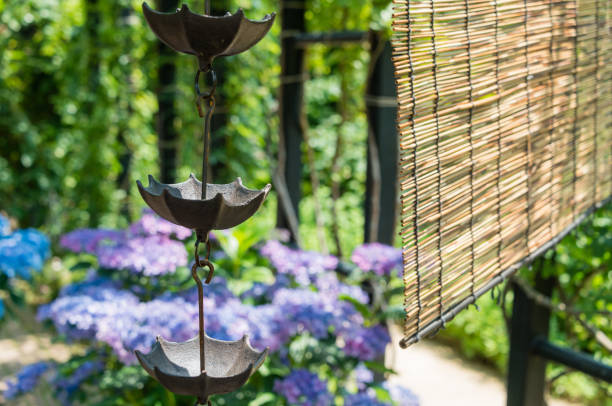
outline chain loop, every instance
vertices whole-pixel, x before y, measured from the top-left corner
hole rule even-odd
[[[200,279],[197,275],[197,269],[207,267],[209,270],[208,274],[205,280],[206,285],[210,283],[214,274],[214,265],[210,262],[209,257],[210,259],[211,246],[210,239],[206,235],[206,255],[205,259],[200,259],[199,252],[199,245],[202,241],[199,236],[196,238],[195,249],[195,262],[192,268],[192,275],[196,282]]]
[[[196,106],[198,110],[198,113],[201,118],[205,118],[205,114],[202,108],[201,104],[202,100],[208,100],[208,111],[211,111],[214,106],[214,94],[215,94],[218,81],[217,80],[216,72],[209,66],[205,70],[199,69],[196,74],[195,79]],[[205,73],[209,75],[211,83],[211,86],[209,90],[205,92],[201,92],[199,82],[201,73]]]

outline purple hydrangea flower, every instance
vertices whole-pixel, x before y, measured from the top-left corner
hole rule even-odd
[[[402,266],[402,250],[376,242],[364,244],[356,248],[353,253],[351,259],[358,267],[364,271],[371,271],[381,276],[389,275],[394,268],[401,272]]]
[[[390,403],[381,401],[376,397],[376,393],[372,390],[367,391],[349,395],[344,398],[344,406],[392,406]]]
[[[289,334],[290,329],[286,328],[288,322],[282,309],[276,306],[269,304],[251,307],[251,312],[248,316],[250,329],[249,334],[250,334],[251,342],[255,348],[262,349],[268,347],[272,352],[282,351],[284,346],[291,338]]]
[[[417,395],[409,389],[397,383],[385,382],[383,386],[389,393],[396,406],[419,406],[419,400]]]
[[[325,255],[315,252],[293,249],[286,246],[275,240],[272,240],[265,243],[260,250],[260,253],[270,261],[272,265],[279,273],[292,275],[298,284],[305,286],[310,284],[316,275],[324,271],[337,269],[338,263],[338,259],[330,255]]]
[[[354,324],[339,332],[338,336],[343,342],[342,349],[347,355],[352,356],[365,361],[371,361],[383,355],[387,345],[390,341],[390,337],[385,327],[379,325],[369,328]]]
[[[189,229],[172,223],[158,216],[150,209],[147,208],[143,210],[142,218],[130,225],[129,229],[129,233],[133,235],[145,235],[152,236],[157,235],[174,236],[180,240],[184,240],[188,238],[192,235],[192,231]]]
[[[172,300],[156,300],[138,303],[130,309],[126,310],[117,318],[105,318],[96,324],[96,340],[107,343],[122,362],[130,364],[135,362],[134,350],[138,350],[148,353],[158,335],[173,341],[185,341],[195,336],[197,328],[197,306],[193,303],[189,303],[180,297]]]
[[[244,292],[241,296],[242,299],[252,299],[256,300],[267,299],[272,298],[279,289],[290,287],[291,282],[288,276],[283,274],[277,274],[274,284],[266,284],[257,282],[253,284],[252,288]]]
[[[78,229],[63,235],[60,239],[60,245],[65,248],[75,253],[84,253],[95,254],[99,245],[105,242],[113,242],[115,243],[121,241],[125,238],[125,233],[119,230],[103,229]]]
[[[62,295],[57,299],[49,304],[41,307],[38,313],[39,320],[51,319],[57,330],[71,339],[90,339],[95,337],[100,324],[106,323],[110,320],[122,320],[138,303],[138,298],[130,292],[107,286],[92,286],[70,295]]]
[[[367,387],[368,384],[372,383],[374,379],[374,375],[372,371],[367,368],[363,363],[359,363],[353,372],[359,389],[360,391],[364,391]]]
[[[182,243],[161,235],[128,238],[99,246],[96,251],[98,257],[98,261],[101,267],[112,269],[124,269],[129,271],[147,276],[158,276],[164,274],[175,272],[177,267],[187,265],[187,251]]]
[[[0,236],[0,273],[3,273],[10,278],[17,277],[29,279],[32,271],[40,271],[44,263],[50,252],[49,250],[50,244],[49,240],[45,235],[34,229],[26,229],[22,230],[18,230],[11,234]]]
[[[285,397],[290,405],[303,406],[330,406],[333,402],[333,398],[328,390],[326,382],[319,379],[317,375],[304,369],[296,369],[283,379],[275,381],[274,386],[274,391]]]
[[[325,338],[328,334],[330,327],[339,325],[344,317],[356,316],[354,314],[344,313],[349,309],[344,307],[334,298],[328,295],[306,289],[280,289],[275,295],[273,299],[272,304],[279,308],[283,313],[285,320],[284,328],[289,336],[304,332],[308,332],[316,338]]]
[[[50,319],[59,332],[71,339],[92,339],[108,344],[121,361],[127,364],[135,362],[133,351],[137,349],[148,353],[158,334],[171,341],[184,341],[195,336],[197,332],[198,318],[197,300],[194,289],[180,295],[167,293],[151,301],[142,302],[130,291],[120,289],[115,283],[103,278],[92,278],[91,280],[65,288],[57,299],[51,303],[40,308],[37,316],[42,320]],[[205,299],[207,332],[214,337],[222,339],[236,339],[251,329],[252,325],[247,317],[250,313],[250,309],[244,308],[238,315],[246,320],[248,324],[242,330],[238,330],[237,324],[221,318],[233,314],[237,306],[244,306],[226,290],[223,278],[217,277],[207,290]]]
[[[361,303],[366,304],[369,302],[368,294],[358,286],[345,284],[339,281],[336,273],[332,271],[318,274],[315,281],[315,285],[319,291],[337,297],[340,295],[346,295],[356,300]]]
[[[8,386],[4,393],[4,397],[7,399],[13,399],[19,395],[32,391],[37,384],[41,376],[49,369],[50,365],[48,362],[40,362],[28,365],[22,368],[18,373],[15,380],[6,382]]]

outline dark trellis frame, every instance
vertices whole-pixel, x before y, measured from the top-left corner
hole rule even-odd
[[[376,241],[392,244],[395,238],[395,233],[397,202],[397,159],[389,159],[390,154],[398,155],[398,140],[395,122],[397,107],[390,42],[381,43],[382,37],[375,33],[354,31],[321,33],[305,33],[305,0],[281,0],[281,84],[279,96],[280,136],[279,168],[284,175],[291,206],[295,215],[299,220],[299,204],[302,197],[301,187],[302,179],[302,146],[304,129],[300,126],[304,91],[303,84],[307,76],[304,70],[304,48],[312,44],[365,43],[370,40],[372,60],[371,71],[368,77],[366,103],[369,132],[368,155],[368,169],[364,207],[365,217],[364,238],[366,242]],[[283,202],[279,202],[277,214],[277,224],[279,228],[291,229]]]

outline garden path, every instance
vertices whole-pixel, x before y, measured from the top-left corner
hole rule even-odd
[[[33,323],[28,323],[28,328],[14,320],[9,319],[4,322],[0,328],[0,405],[4,404],[5,400],[2,396],[2,392],[6,389],[5,378],[14,376],[23,366],[40,361],[53,361],[63,362],[69,359],[71,354],[81,352],[79,346],[69,346],[61,342],[53,342],[51,334],[42,330],[40,326]],[[43,383],[35,391],[12,402],[5,402],[9,405],[30,406],[55,406],[61,403],[52,400],[51,388]]]
[[[504,378],[491,368],[476,362],[467,361],[451,348],[431,340],[425,340],[405,350],[400,349],[397,345],[402,336],[400,327],[395,325],[392,329],[392,341],[397,347],[388,349],[393,355],[388,359],[393,359],[393,367],[399,374],[390,380],[400,382],[416,393],[420,400],[422,406],[439,406],[443,405],[462,406],[504,406],[506,401],[506,391]],[[556,399],[548,399],[548,406],[574,406],[578,404]]]

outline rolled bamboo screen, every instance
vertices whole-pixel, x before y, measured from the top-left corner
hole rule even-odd
[[[540,0],[395,0],[393,48],[399,103],[400,157],[406,322],[404,338],[400,344],[405,347],[434,332],[488,290],[555,244],[589,213],[609,200],[612,193],[612,126],[610,12],[607,0],[566,1]]]

